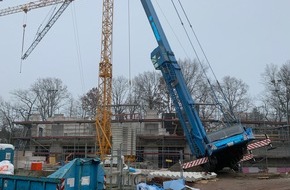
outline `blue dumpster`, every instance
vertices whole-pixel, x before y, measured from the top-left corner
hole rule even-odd
[[[104,190],[104,177],[105,173],[103,168],[100,163],[100,160],[96,158],[94,159],[80,159],[78,158],[71,161],[62,167],[52,174],[47,177],[37,177],[21,176],[0,174],[0,189],[3,190]]]
[[[104,189],[104,178],[105,172],[103,168],[100,164],[100,160],[98,159],[74,159],[52,174],[47,177],[50,178],[54,178],[65,179],[64,186],[65,186],[65,190],[100,190]]]

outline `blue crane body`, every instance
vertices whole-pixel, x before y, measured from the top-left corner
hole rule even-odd
[[[251,128],[245,128],[239,123],[232,124],[223,129],[210,134],[207,134],[199,116],[197,111],[195,109],[195,103],[187,87],[180,67],[171,48],[152,4],[151,0],[141,0],[144,9],[158,45],[158,47],[151,52],[151,60],[156,70],[160,70],[165,81],[172,100],[174,104],[177,116],[182,127],[189,146],[192,153],[196,158],[208,157],[209,159],[208,170],[219,170],[226,166],[233,167],[244,157],[242,156],[246,153],[248,141],[255,140]]]

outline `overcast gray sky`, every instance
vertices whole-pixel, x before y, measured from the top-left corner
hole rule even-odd
[[[290,59],[290,0],[283,0],[181,0],[216,75],[219,80],[226,75],[230,75],[242,80],[249,85],[251,95],[256,96],[263,90],[261,75],[266,65],[272,63],[280,66]],[[0,17],[0,96],[7,100],[11,97],[9,93],[16,89],[26,89],[39,78],[50,77],[56,77],[61,79],[75,97],[82,95],[92,88],[97,86],[98,80],[98,65],[100,60],[102,0],[75,0],[68,8],[26,60],[22,62],[22,72],[20,73],[20,63],[23,29],[24,13],[21,13]],[[157,45],[141,4],[139,0],[130,0],[130,42],[130,61],[132,78],[141,72],[154,70],[150,60],[150,53]],[[113,75],[129,77],[128,0],[115,0],[113,51]],[[194,59],[195,57],[171,4],[171,0],[158,0],[158,4],[153,0],[155,7],[175,55],[179,59],[189,58]],[[25,51],[32,42],[38,28],[50,11],[51,6],[30,11],[27,16],[25,39]],[[9,0],[3,0],[0,4],[1,9],[33,1]],[[77,22],[77,30],[74,29],[74,22]],[[77,61],[80,55],[82,62]],[[76,33],[79,41],[75,40]],[[174,34],[178,35],[178,41]],[[179,41],[184,45],[180,46]]]

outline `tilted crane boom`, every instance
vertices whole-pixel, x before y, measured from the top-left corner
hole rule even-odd
[[[62,5],[61,6],[49,21],[45,26],[42,31],[38,33],[36,38],[27,50],[22,56],[21,58],[22,60],[26,59],[35,48],[42,39],[54,24],[61,15],[73,0],[64,0]]]
[[[195,103],[187,87],[180,67],[170,46],[153,6],[151,0],[141,0],[144,9],[158,45],[158,47],[153,50],[151,54],[151,60],[156,70],[160,70],[164,79],[168,90],[175,107],[176,112],[188,143],[191,152],[197,159],[197,163],[190,163],[190,165],[194,165],[203,164],[206,170],[213,171],[220,170],[225,167],[229,167],[236,169],[239,163],[250,149],[247,144],[255,139],[251,128],[246,128],[239,123],[231,123],[231,125],[212,133],[206,133],[205,129],[197,112],[194,107]],[[268,145],[271,141],[267,139],[259,144],[255,144],[249,147],[259,147]]]
[[[24,4],[12,7],[10,7],[0,10],[0,16],[4,16],[20,12],[27,12],[33,9],[35,9],[43,7],[57,4],[65,2],[67,0],[41,0],[37,1],[31,2]]]

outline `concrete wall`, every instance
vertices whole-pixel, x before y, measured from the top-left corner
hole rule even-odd
[[[60,136],[91,136],[96,134],[95,131],[95,127],[92,127],[93,124],[85,123],[80,124],[76,123],[72,123],[68,124],[40,124],[31,128],[31,136],[35,137],[39,137]],[[48,121],[74,121],[78,118],[67,118],[62,115],[64,114],[57,114],[55,117],[49,118],[48,117]]]
[[[138,124],[139,123],[113,123],[112,126],[112,145],[113,155],[117,155],[119,150],[121,149],[123,155],[136,155],[136,131]]]

